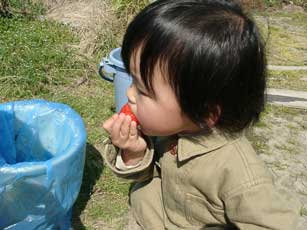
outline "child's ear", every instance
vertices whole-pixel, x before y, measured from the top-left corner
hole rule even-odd
[[[213,128],[216,124],[218,121],[221,113],[221,109],[219,105],[218,105],[213,109],[211,109],[211,110],[208,117],[207,117],[205,121],[207,125],[209,128]]]

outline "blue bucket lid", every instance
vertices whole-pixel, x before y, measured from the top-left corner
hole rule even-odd
[[[125,69],[124,64],[121,57],[121,47],[119,47],[117,48],[112,50],[109,55],[109,61],[116,66],[120,68]]]

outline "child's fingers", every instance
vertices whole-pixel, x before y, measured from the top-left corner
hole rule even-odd
[[[142,152],[146,150],[147,145],[146,141],[145,141],[137,127],[137,125],[135,121],[132,121],[130,126],[129,143],[131,144],[131,148],[133,148],[133,151],[138,152]]]
[[[114,121],[118,118],[118,114],[115,114],[112,116],[103,123],[102,127],[109,133],[112,131],[112,128]]]
[[[131,141],[136,141],[138,137],[138,134],[137,125],[135,121],[132,121],[130,125],[130,129],[129,138]]]
[[[120,136],[120,133],[121,127],[123,123],[125,116],[124,114],[120,114],[114,122],[114,123],[112,127],[111,138],[114,141],[119,140]]]
[[[120,137],[123,141],[124,140],[128,139],[129,135],[130,127],[131,120],[130,116],[125,116],[125,117],[122,124],[120,131]]]

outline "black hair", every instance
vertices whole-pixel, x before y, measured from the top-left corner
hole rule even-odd
[[[260,113],[264,110],[265,98],[266,70],[266,61],[264,48],[260,34],[254,22],[243,11],[239,4],[232,0],[158,0],[144,8],[130,23],[124,37],[122,48],[122,57],[126,69],[130,74],[130,61],[136,50],[140,49],[140,74],[143,82],[148,91],[153,92],[152,81],[153,70],[158,65],[164,71],[166,79],[172,87],[183,112],[196,123],[202,123],[211,113],[215,113],[218,105],[221,110],[216,126],[223,130],[233,132],[240,131],[259,119]]]

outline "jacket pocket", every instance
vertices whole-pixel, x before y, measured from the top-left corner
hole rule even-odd
[[[203,226],[207,224],[223,224],[225,223],[224,216],[224,210],[214,206],[205,198],[207,197],[201,197],[188,193],[185,196],[185,201],[184,205],[185,213],[186,218],[189,223],[194,226]]]

